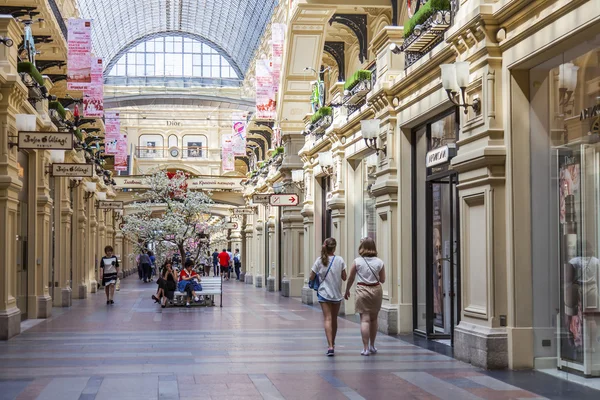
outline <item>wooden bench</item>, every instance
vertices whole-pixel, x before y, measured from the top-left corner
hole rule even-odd
[[[200,304],[209,305],[205,303],[210,300],[210,305],[214,305],[214,297],[219,294],[220,298],[220,307],[222,307],[222,277],[200,277],[201,280],[200,283],[202,287],[202,291],[196,293],[200,298],[200,302],[196,303],[192,300],[189,305],[196,304]],[[174,293],[173,305],[186,305],[186,296],[187,296],[185,292],[180,292],[176,290]]]

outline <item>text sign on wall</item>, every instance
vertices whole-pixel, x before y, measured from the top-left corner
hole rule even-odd
[[[269,204],[272,206],[295,206],[299,204],[299,199],[298,195],[294,194],[270,194]]]
[[[241,184],[242,178],[215,176],[208,176],[206,177],[199,177],[191,178],[186,181],[189,189],[196,190],[232,190],[241,189]],[[149,187],[145,182],[144,176],[117,176],[113,178],[115,181],[117,189],[148,189]]]
[[[255,212],[253,208],[236,208],[234,209],[233,210],[233,214],[236,215],[253,215]]]
[[[256,204],[269,204],[270,194],[254,194],[252,198],[253,203]]]
[[[447,163],[455,154],[456,149],[454,147],[450,147],[446,145],[433,150],[429,151],[426,156],[426,167],[429,168],[443,164]]]
[[[73,135],[71,132],[40,132],[18,131],[18,145],[19,149],[31,149],[54,150],[70,150],[74,148]]]
[[[92,164],[61,163],[53,163],[51,173],[55,177],[93,177],[94,167]]]
[[[121,201],[99,201],[98,204],[98,209],[106,209],[119,210],[123,209],[123,202]]]

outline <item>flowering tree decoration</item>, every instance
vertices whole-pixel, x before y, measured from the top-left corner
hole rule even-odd
[[[158,171],[144,178],[148,189],[139,195],[133,206],[133,212],[128,213],[124,220],[123,233],[138,243],[139,250],[152,243],[156,246],[157,260],[161,262],[176,250],[180,255],[182,260],[186,260],[186,254],[190,254],[190,258],[196,260],[202,252],[206,252],[208,247],[208,236],[215,227],[211,227],[207,222],[210,217],[210,206],[214,203],[207,194],[201,191],[190,191],[186,182],[188,175],[181,171],[170,173],[163,171]]]

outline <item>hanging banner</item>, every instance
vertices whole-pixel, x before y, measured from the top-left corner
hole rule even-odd
[[[276,148],[280,146],[281,144],[281,128],[277,127],[273,128],[272,142],[271,144],[272,148]]]
[[[233,130],[232,143],[232,149],[234,156],[246,156],[246,123],[243,114],[234,114],[232,117],[232,126]]]
[[[105,114],[105,154],[110,155],[117,155],[117,145],[120,138],[120,113],[117,111],[107,111]]]
[[[235,171],[235,160],[232,145],[232,136],[234,136],[230,134],[222,135],[222,172]]]
[[[127,135],[121,134],[119,132],[117,142],[117,148],[115,158],[115,162],[114,167],[115,171],[128,171],[127,143]]]
[[[68,20],[68,44],[67,67],[67,90],[83,90],[87,89],[91,82],[91,20],[83,19],[76,19],[72,18]]]
[[[273,82],[272,68],[270,60],[266,59],[258,59],[256,63],[255,84],[256,82],[256,99],[257,119],[262,120],[271,120],[275,119],[276,113],[276,109],[275,94]]]
[[[282,65],[283,57],[283,52],[285,36],[286,24],[276,23],[272,25],[272,45],[273,63],[272,76],[274,89],[275,99],[279,90],[280,77]]]
[[[84,92],[83,104],[84,106],[84,117],[99,118],[103,117],[104,113],[103,102],[103,62],[102,58],[92,58],[91,71],[91,83],[88,88]]]

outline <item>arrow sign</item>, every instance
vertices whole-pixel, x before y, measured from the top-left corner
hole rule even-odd
[[[274,194],[270,195],[269,202],[270,206],[295,206],[299,204],[299,196],[295,194],[288,194],[282,193],[284,194]]]
[[[237,222],[231,222],[226,224],[225,225],[225,229],[238,229],[238,225],[239,226]]]

